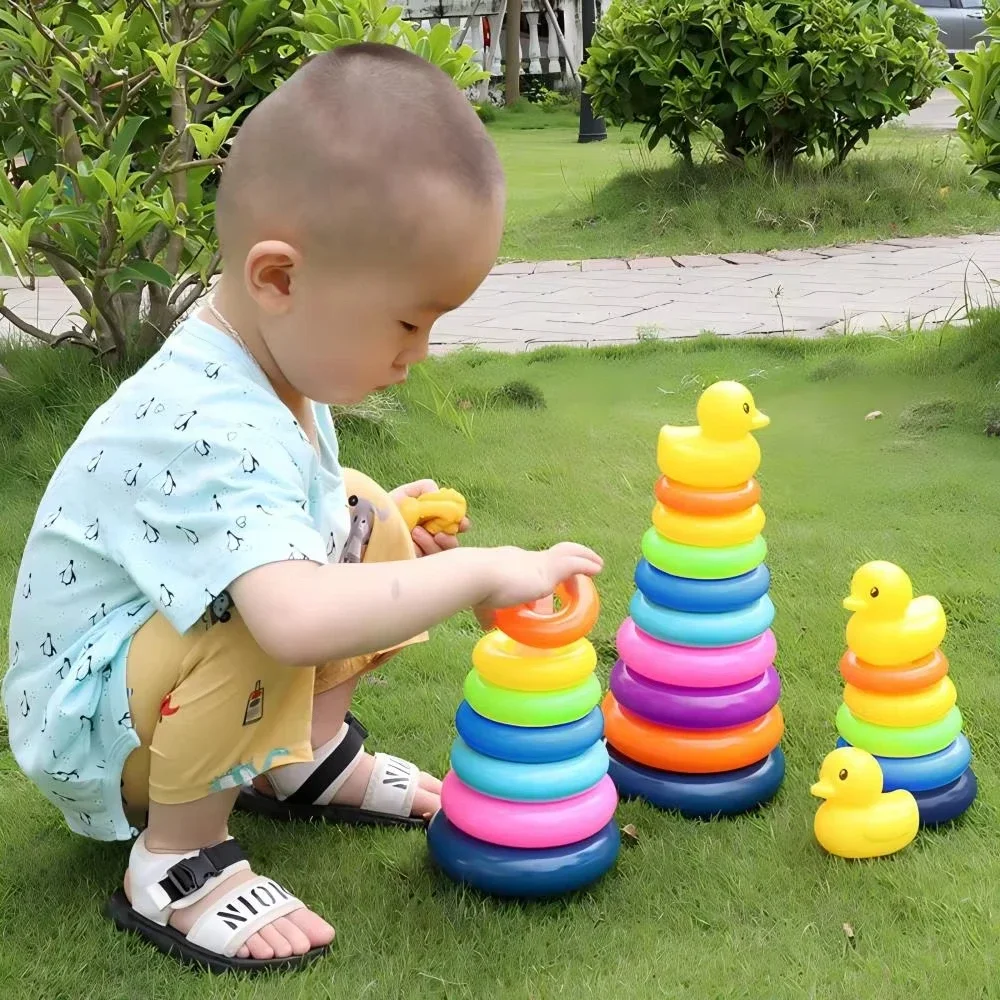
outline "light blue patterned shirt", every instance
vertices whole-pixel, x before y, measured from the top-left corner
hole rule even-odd
[[[122,807],[120,785],[124,760],[139,742],[130,720],[125,664],[130,637],[158,610],[182,634],[193,626],[237,577],[260,565],[288,559],[336,562],[350,530],[348,509],[332,420],[328,408],[316,406],[319,453],[241,346],[199,319],[189,319],[167,340],[157,355],[95,412],[55,470],[29,535],[15,590],[10,631],[10,665],[2,687],[12,749],[21,768],[63,812],[71,829],[98,840],[127,839],[133,834]]]

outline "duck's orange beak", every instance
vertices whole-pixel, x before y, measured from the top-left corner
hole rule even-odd
[[[858,612],[864,610],[866,606],[865,600],[852,595],[844,599],[842,603],[845,609],[852,612]]]
[[[768,426],[770,422],[770,418],[765,414],[758,410],[756,410],[752,419],[751,429],[756,430],[762,429]]]

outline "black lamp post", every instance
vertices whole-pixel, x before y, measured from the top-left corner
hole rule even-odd
[[[582,90],[580,112],[578,142],[585,143],[602,141],[608,138],[604,118],[594,116],[592,108],[590,96]],[[595,30],[596,14],[596,0],[583,0],[582,9],[583,59],[586,60]]]

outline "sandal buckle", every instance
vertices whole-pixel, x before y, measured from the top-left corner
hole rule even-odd
[[[196,856],[179,861],[169,869],[160,884],[171,897],[173,902],[188,896],[202,888],[210,879],[218,876],[222,870],[203,851]]]

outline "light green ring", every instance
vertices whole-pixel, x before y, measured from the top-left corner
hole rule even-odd
[[[544,727],[573,722],[584,717],[599,704],[602,694],[601,684],[593,673],[582,683],[573,687],[551,692],[523,692],[500,687],[485,681],[474,668],[467,675],[464,686],[464,698],[478,714],[498,723],[524,727]]]
[[[650,527],[642,539],[642,553],[646,560],[657,569],[674,576],[692,579],[712,580],[732,578],[749,572],[764,562],[767,552],[766,542],[761,534],[749,542],[737,546],[713,548],[685,545],[668,540],[659,534],[654,527]]]
[[[847,705],[842,703],[837,713],[836,724],[839,734],[850,744],[875,756],[913,758],[938,752],[951,744],[961,732],[963,723],[961,712],[956,705],[942,719],[924,726],[904,728],[891,728],[866,722],[855,717]]]

